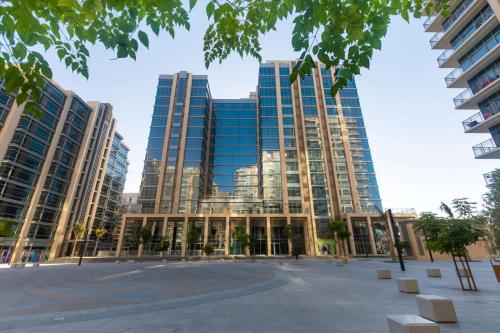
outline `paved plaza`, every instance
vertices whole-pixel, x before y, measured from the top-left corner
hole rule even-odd
[[[0,331],[7,332],[256,332],[388,332],[385,316],[392,314],[418,314],[415,295],[402,293],[397,290],[395,278],[401,276],[418,278],[422,294],[434,294],[451,298],[454,302],[459,322],[455,324],[440,324],[442,332],[499,332],[500,284],[496,281],[489,262],[475,262],[471,264],[480,292],[465,292],[461,290],[451,262],[407,262],[407,272],[401,272],[397,263],[386,262],[381,259],[352,260],[343,268],[322,260],[310,259],[296,264],[291,260],[262,260],[255,263],[247,262],[147,262],[130,264],[101,263],[85,264],[80,267],[73,265],[46,265],[39,268],[12,269],[0,268]],[[376,268],[392,268],[393,280],[377,280]],[[444,278],[427,278],[425,272],[426,267],[442,268]]]

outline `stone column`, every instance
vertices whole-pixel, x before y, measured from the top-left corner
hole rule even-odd
[[[374,234],[371,221],[371,217],[369,215],[367,218],[367,225],[369,232],[370,243],[371,245],[372,251],[372,255],[376,255],[377,254],[376,249],[375,235]]]
[[[271,246],[272,245],[271,238],[271,223],[270,218],[268,215],[266,218],[266,226],[267,244],[267,255],[270,256],[272,255]]]
[[[189,224],[189,223],[187,215],[184,219],[183,230],[182,230],[181,249],[181,256],[186,256],[187,242],[187,235]]]
[[[209,226],[209,221],[208,217],[205,217],[204,222],[204,236],[203,240],[204,242],[204,246],[208,244]],[[204,252],[205,251],[202,251],[203,255],[205,255]]]
[[[142,257],[144,245],[143,243],[140,243],[138,249],[137,257]],[[142,228],[146,227],[147,223],[147,217],[145,216],[143,217]]]
[[[164,217],[163,222],[161,235],[162,239],[166,239],[166,234],[168,222],[168,218],[166,217]],[[160,254],[161,257],[165,256],[165,252],[162,251]],[[171,243],[170,247],[172,245]]]
[[[347,241],[349,241],[351,246],[352,251],[352,255],[356,255],[357,254],[355,246],[353,229],[352,224],[352,222],[350,216],[347,217],[347,221],[348,231],[349,231],[351,235]],[[348,250],[347,247],[346,250]]]
[[[126,225],[126,220],[127,222],[126,216],[123,216],[122,219],[121,223],[120,230],[117,247],[115,251],[115,257],[119,257],[121,252],[121,249],[123,244],[124,232]]]
[[[230,233],[230,221],[229,216],[226,216],[225,219],[225,233],[224,248],[224,252],[225,256],[229,256],[229,247],[230,241],[229,243]]]
[[[245,226],[246,234],[249,235],[250,235],[250,217],[248,216],[246,216]],[[246,256],[250,256],[250,249],[247,247],[245,250],[245,254]]]

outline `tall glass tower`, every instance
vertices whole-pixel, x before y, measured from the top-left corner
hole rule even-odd
[[[242,99],[212,99],[207,76],[181,72],[171,75],[160,75],[147,149],[139,201],[142,205],[142,214],[124,214],[121,233],[121,241],[117,253],[154,254],[154,242],[165,236],[172,245],[171,253],[181,255],[199,255],[204,244],[211,242],[219,254],[243,254],[234,234],[237,228],[242,228],[255,239],[255,255],[285,255],[290,251],[285,229],[290,225],[297,234],[303,235],[307,254],[317,254],[323,250],[334,251],[327,224],[333,219],[345,219],[353,236],[349,243],[351,254],[389,254],[387,244],[382,244],[388,235],[387,228],[376,223],[381,201],[354,79],[334,97],[329,95],[335,72],[318,63],[311,76],[290,84],[290,73],[294,65],[294,61],[273,61],[262,64],[259,69],[257,91]],[[151,244],[141,244],[137,240],[139,229],[148,225],[156,232]],[[197,242],[187,242],[187,234],[199,235]]]

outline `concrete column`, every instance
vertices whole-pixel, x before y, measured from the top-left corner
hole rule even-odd
[[[159,175],[156,193],[156,196],[154,212],[159,214],[159,210],[161,203],[163,186],[166,169],[166,165],[167,157],[170,135],[172,119],[174,112],[174,105],[175,97],[177,82],[177,74],[173,74],[172,85],[168,115],[167,120],[165,136],[162,153],[162,158],[160,164],[159,171]]]
[[[288,239],[289,255],[293,254],[292,253],[292,243],[290,238]],[[290,216],[287,216],[286,221],[287,219],[287,227],[291,226],[291,220]]]
[[[166,239],[167,228],[168,222],[168,218],[166,217],[164,217],[163,222],[161,235],[162,239]],[[163,252],[161,252],[160,255],[161,256],[163,257],[166,254]],[[172,246],[172,244],[169,245]]]
[[[205,217],[204,222],[204,245],[208,244],[209,227],[209,221],[208,217]]]
[[[225,219],[225,233],[224,248],[224,252],[225,256],[227,256],[229,255],[230,237],[230,220],[229,216],[226,216]]]
[[[188,218],[187,215],[184,219],[183,229],[182,233],[181,246],[181,256],[186,256],[187,242],[187,235],[189,224]]]
[[[498,21],[500,21],[500,4],[499,0],[487,0],[488,3],[492,9],[496,16]]]
[[[140,243],[138,249],[137,257],[142,257],[144,245],[143,243]],[[144,228],[147,224],[147,217],[145,216],[143,217],[142,228]]]
[[[351,247],[352,251],[352,255],[356,255],[357,254],[354,241],[354,235],[353,231],[352,222],[350,216],[347,217],[347,224],[349,233],[350,231],[351,236],[350,236],[348,241],[350,242]]]
[[[370,216],[368,216],[367,219],[367,224],[369,232],[370,242],[372,250],[372,254],[374,255],[378,254],[376,252],[376,245],[375,238],[373,230]]]
[[[271,232],[271,223],[270,218],[268,215],[266,218],[266,226],[267,244],[267,255],[270,256],[272,255],[271,247],[272,245],[271,239],[272,235]]]
[[[115,253],[115,257],[119,257],[121,252],[121,250],[123,243],[124,233],[127,221],[126,216],[122,216],[121,227],[120,225],[120,230],[117,247]]]
[[[250,217],[248,216],[246,216],[245,227],[247,236],[248,235],[250,235]],[[245,250],[245,254],[246,256],[250,256],[250,249],[247,247]]]
[[[9,146],[8,143],[10,143],[15,132],[20,119],[23,114],[24,104],[19,107],[15,101],[14,102],[6,118],[5,123],[0,133],[0,142],[2,143],[0,146],[0,161],[3,161],[4,158]]]

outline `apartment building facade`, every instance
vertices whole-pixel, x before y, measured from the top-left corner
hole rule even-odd
[[[160,75],[148,142],[139,199],[142,209],[141,213],[123,214],[116,256],[159,255],[154,246],[161,238],[170,241],[170,255],[200,255],[204,244],[211,243],[218,255],[246,255],[234,235],[238,227],[254,238],[254,255],[287,255],[291,248],[284,231],[290,226],[294,233],[303,237],[306,254],[315,255],[325,251],[332,253],[328,224],[333,218],[346,220],[352,236],[347,245],[351,254],[389,255],[390,247],[388,226],[378,212],[382,207],[356,86],[353,80],[333,98],[329,92],[336,73],[318,63],[311,76],[290,84],[290,74],[294,61],[269,61],[259,67],[257,90],[245,99],[216,99],[212,97],[207,76],[181,72],[171,75]],[[140,233],[143,228],[149,228],[154,237],[142,243]],[[194,243],[187,237],[193,230],[198,237]]]
[[[77,223],[83,223],[86,229],[85,236],[91,241],[94,234],[91,230],[100,224],[111,229],[111,224],[97,219],[100,211],[96,208],[100,202],[120,201],[125,178],[126,166],[119,177],[111,175],[113,179],[108,187],[112,187],[114,191],[106,192],[102,190],[102,183],[110,182],[108,169],[115,171],[114,163],[110,166],[114,144],[124,147],[121,162],[126,165],[126,147],[120,134],[116,132],[116,121],[112,116],[112,105],[95,102],[85,102],[73,92],[65,90],[55,83],[46,81],[41,100],[43,116],[40,120],[23,112],[23,106],[18,106],[14,101],[14,96],[5,95],[3,83],[0,87],[0,143],[0,220],[10,225],[12,234],[7,237],[0,237],[1,261],[10,263],[43,261],[56,258],[66,254],[70,243],[77,243],[73,227]],[[103,215],[113,219],[113,207],[106,205]],[[120,185],[113,185],[116,180]],[[117,214],[114,219],[116,225]]]
[[[437,61],[440,68],[448,68],[452,71],[445,77],[446,87],[465,89],[453,99],[456,110],[480,110],[462,122],[465,133],[479,133],[488,134],[490,138],[472,147],[476,159],[500,159],[500,2],[496,0],[450,0],[449,16],[444,17],[438,13],[433,13],[424,23],[425,31],[435,33],[430,41],[432,49],[443,50]]]

